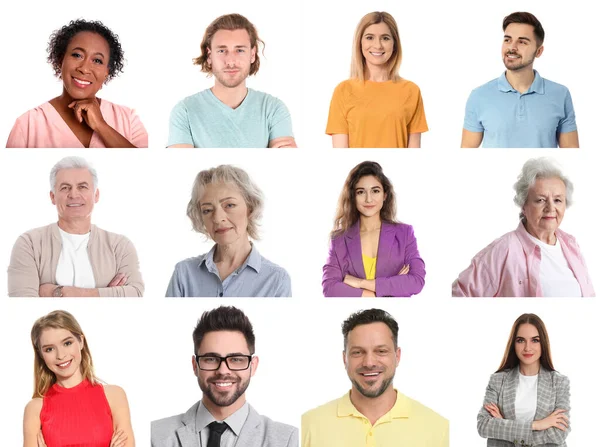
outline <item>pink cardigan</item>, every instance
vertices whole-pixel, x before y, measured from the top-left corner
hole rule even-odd
[[[18,118],[10,133],[6,146],[8,148],[80,148],[84,147],[62,118],[58,112],[50,103],[48,102],[30,110]],[[100,109],[103,117],[109,125],[138,148],[148,148],[148,135],[142,123],[137,115],[133,110],[126,107],[114,104],[102,98]],[[90,148],[105,148],[104,143],[98,134],[94,132],[90,142]]]
[[[506,234],[493,242],[481,251],[473,258],[470,266],[462,272],[452,286],[452,295],[456,297],[539,297],[543,296],[539,274],[541,258],[541,250],[529,237],[521,222],[516,230]],[[563,252],[568,264],[580,286],[584,297],[596,296],[582,254],[574,237],[558,229],[556,235],[562,246]]]

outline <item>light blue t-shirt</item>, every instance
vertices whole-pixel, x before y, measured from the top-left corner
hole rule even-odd
[[[483,132],[482,147],[509,148],[556,148],[558,144],[558,134],[577,130],[574,108],[569,90],[564,86],[542,78],[536,70],[534,80],[528,91],[521,94],[510,85],[504,73],[499,77],[473,90],[467,102],[463,129],[473,132]]]
[[[271,140],[281,137],[293,137],[290,113],[282,101],[275,97],[249,88],[247,95],[237,108],[233,109],[218,100],[209,88],[182,100],[173,108],[170,118],[168,146],[179,144],[190,144],[196,147],[221,148],[266,148]]]

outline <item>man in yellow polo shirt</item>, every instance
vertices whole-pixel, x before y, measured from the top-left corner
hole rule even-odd
[[[380,309],[371,309],[352,314],[344,323],[342,329],[344,337],[344,364],[352,385],[350,392],[342,397],[305,413],[302,417],[302,447],[400,447],[449,447],[449,426],[448,421],[430,409],[394,389],[392,383],[400,358],[400,349],[398,345],[398,324],[390,314]]]

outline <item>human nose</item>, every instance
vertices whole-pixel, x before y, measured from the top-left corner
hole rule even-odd
[[[228,373],[230,370],[227,364],[226,358],[222,358],[224,359],[221,359],[221,362],[219,366],[218,371],[219,373],[224,374]]]
[[[65,353],[62,348],[63,347],[57,347],[56,352],[56,356],[57,360],[60,360],[64,358],[65,354]]]
[[[364,354],[362,364],[363,362],[363,366],[368,367],[370,367],[375,366],[376,362],[375,361],[375,357],[374,353],[372,353],[368,352]]]
[[[213,221],[216,223],[221,222],[225,220],[226,213],[225,212],[221,207],[217,207],[215,210],[215,212],[213,214]]]
[[[365,197],[365,202],[368,203],[372,202],[373,199],[372,194],[371,192],[367,191]]]
[[[85,57],[81,59],[77,68],[79,72],[83,73],[81,74],[86,74],[90,72],[91,70],[91,64],[92,62],[90,58]]]

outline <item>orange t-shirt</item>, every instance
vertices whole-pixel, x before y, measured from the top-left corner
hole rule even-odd
[[[336,87],[331,101],[326,133],[330,135],[337,134],[348,134],[350,148],[389,148],[408,147],[408,135],[412,133],[421,133],[428,130],[423,103],[419,87],[410,81],[402,79],[396,81],[376,82],[351,79],[342,82]]]

